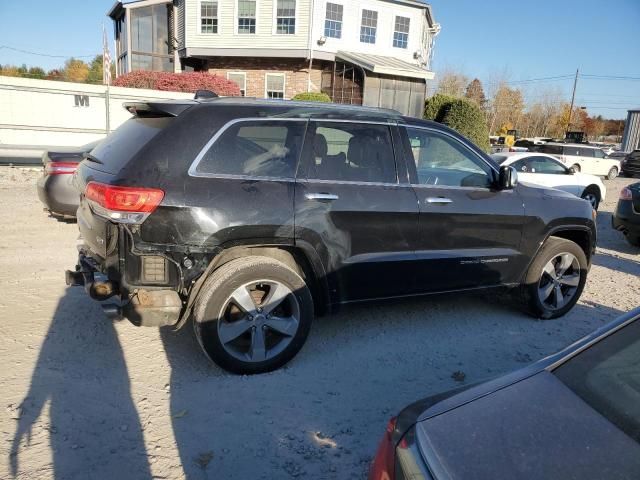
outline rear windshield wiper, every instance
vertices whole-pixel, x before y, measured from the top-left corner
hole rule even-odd
[[[104,164],[104,162],[89,153],[86,153],[84,158],[95,163],[102,164]]]

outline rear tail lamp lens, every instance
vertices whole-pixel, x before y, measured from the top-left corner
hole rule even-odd
[[[389,421],[385,432],[379,446],[370,469],[368,479],[371,480],[395,480],[395,448],[393,440],[393,435],[396,425],[397,418],[393,417]]]
[[[54,175],[71,174],[75,173],[78,167],[78,163],[74,162],[48,162],[45,166],[45,173],[48,175]]]
[[[621,200],[632,200],[632,191],[627,187],[626,187],[621,190],[619,198]]]
[[[141,223],[151,213],[156,209],[161,202],[164,196],[164,192],[159,189],[153,189],[149,188],[116,186],[104,184],[96,182],[89,182],[86,187],[85,194],[86,199],[90,201],[96,213],[112,220],[124,223]]]

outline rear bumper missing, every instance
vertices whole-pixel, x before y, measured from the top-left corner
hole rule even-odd
[[[137,289],[124,297],[129,299],[123,303],[114,303],[102,304],[103,309],[109,318],[127,319],[136,326],[151,326],[156,327],[174,325],[178,322],[183,308],[183,303],[177,292],[167,289]],[[103,274],[99,272],[90,258],[81,253],[75,270],[66,270],[65,275],[66,284],[70,286],[84,286],[85,290],[90,297],[99,301],[104,301],[119,293],[117,286],[112,281],[105,278]]]

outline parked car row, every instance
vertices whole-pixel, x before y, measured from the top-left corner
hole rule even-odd
[[[596,241],[595,212],[589,203],[559,190],[518,183],[515,168],[497,163],[469,141],[441,124],[405,117],[393,111],[343,106],[228,98],[221,99],[142,103],[127,106],[134,116],[93,149],[77,170],[76,183],[81,195],[77,221],[83,240],[76,268],[66,272],[68,285],[82,285],[95,300],[119,299],[110,310],[138,325],[180,327],[192,318],[196,334],[206,354],[223,368],[236,373],[256,373],[277,369],[295,356],[305,341],[315,315],[333,311],[340,304],[393,297],[502,287],[513,288],[526,311],[539,318],[557,318],[573,308],[583,289]]]

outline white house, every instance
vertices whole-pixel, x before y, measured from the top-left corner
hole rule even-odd
[[[161,70],[165,71],[206,70],[214,74],[222,75],[239,84],[244,95],[271,98],[290,98],[299,92],[324,91],[336,102],[395,108],[407,114],[419,115],[424,101],[427,80],[434,78],[430,66],[434,40],[441,27],[434,21],[431,6],[419,0],[140,0],[126,3],[117,2],[108,13],[115,25],[117,75],[134,70]]]

